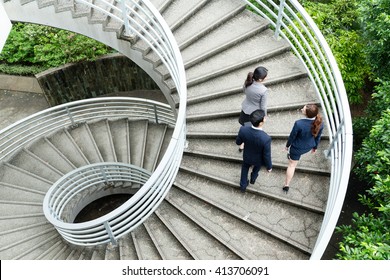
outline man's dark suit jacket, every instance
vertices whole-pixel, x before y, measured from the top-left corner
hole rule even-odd
[[[271,137],[266,133],[262,130],[253,128],[252,126],[241,126],[238,135],[236,139],[236,144],[239,145],[244,142],[245,144],[243,155],[243,159],[245,163],[252,165],[260,166],[264,165],[268,170],[272,169],[271,150]]]

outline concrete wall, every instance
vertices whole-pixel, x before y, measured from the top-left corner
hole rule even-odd
[[[36,78],[34,77],[30,77],[11,75],[0,74],[0,89],[3,90],[14,91],[23,92],[38,93],[42,93],[42,90]]]
[[[57,68],[52,68],[35,76],[49,104],[52,106],[72,101],[101,96],[118,92],[127,92],[137,90],[157,90],[158,86],[149,76],[149,75],[127,57],[120,54],[115,54],[102,57],[95,61],[91,62],[87,61],[74,64],[67,64]]]

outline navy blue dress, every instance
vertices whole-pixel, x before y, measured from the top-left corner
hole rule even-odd
[[[315,138],[311,132],[311,127],[314,119],[305,118],[296,121],[289,136],[286,146],[290,148],[289,150],[290,158],[293,160],[299,160],[302,155],[308,152],[313,149],[317,149],[319,143],[324,126],[322,123],[318,134]]]

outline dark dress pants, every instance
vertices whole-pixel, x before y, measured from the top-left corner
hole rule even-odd
[[[241,191],[245,191],[247,186],[248,186],[248,176],[249,168],[253,165],[244,162],[242,164],[241,174],[240,185],[240,189]],[[250,180],[254,182],[257,179],[261,165],[258,166],[254,165],[253,166],[253,167]]]

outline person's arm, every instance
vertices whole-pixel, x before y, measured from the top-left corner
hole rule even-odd
[[[272,170],[272,165],[271,148],[271,144],[272,140],[270,137],[269,139],[265,144],[263,157],[264,161],[266,167],[268,172],[271,172]]]
[[[293,128],[292,129],[288,138],[288,140],[286,144],[286,149],[288,149],[291,145],[292,143],[295,139],[297,137],[298,131],[299,130],[298,127],[297,120],[294,124]]]
[[[268,94],[268,89],[267,91],[260,95],[259,105],[259,109],[263,110],[265,114],[266,116],[267,114],[267,102],[268,102],[267,98]]]
[[[238,134],[236,138],[236,143],[237,145],[241,145],[244,141],[242,138],[242,128],[244,127],[240,127],[239,133]]]

